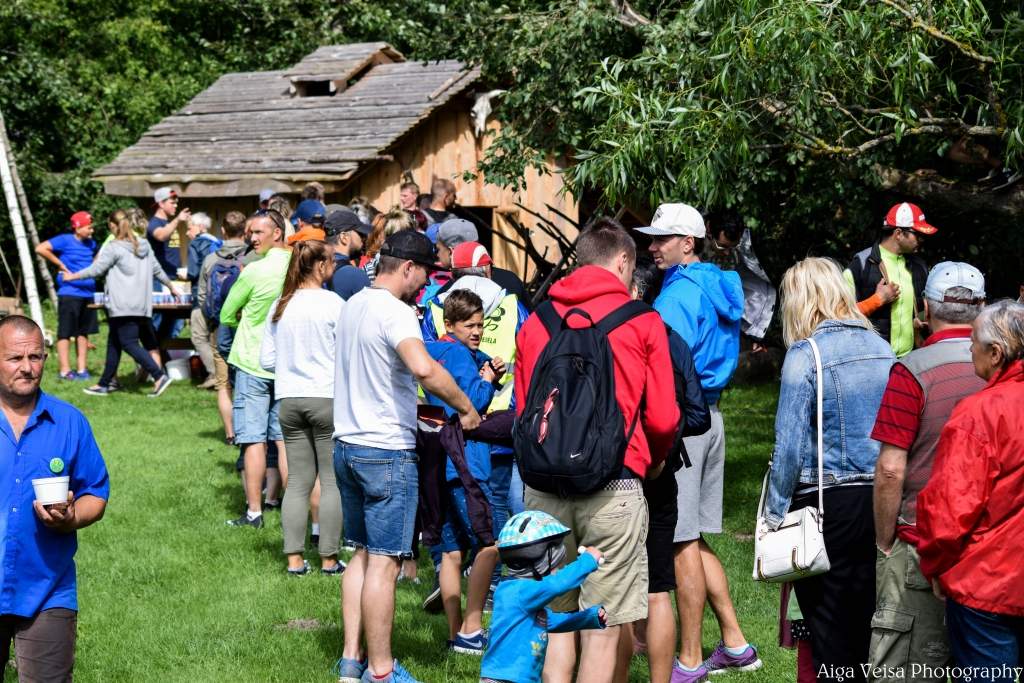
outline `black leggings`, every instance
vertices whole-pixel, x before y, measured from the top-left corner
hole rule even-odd
[[[794,586],[805,622],[810,631],[815,670],[820,672],[823,665],[828,671],[851,670],[855,673],[846,679],[854,681],[865,681],[861,664],[867,662],[872,618],[875,608],[875,563],[876,555],[872,505],[873,487],[869,485],[828,487],[824,493],[824,539],[831,567],[828,573],[795,581]],[[817,504],[817,493],[796,498],[791,506],[794,510]],[[830,680],[827,675],[820,680]]]
[[[150,318],[138,316],[120,316],[109,318],[108,323],[109,328],[106,359],[103,373],[98,385],[107,387],[116,375],[122,351],[127,353],[149,374],[155,379],[160,379],[164,373],[148,353],[147,349],[156,349],[157,345]]]

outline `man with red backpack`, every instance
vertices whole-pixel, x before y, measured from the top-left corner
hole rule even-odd
[[[601,547],[609,561],[587,578],[580,591],[567,594],[554,604],[554,609],[567,612],[602,604],[607,612],[608,629],[581,633],[582,651],[578,680],[610,683],[615,671],[620,626],[647,616],[648,567],[645,547],[648,513],[642,490],[642,479],[660,471],[675,435],[680,416],[673,378],[666,330],[652,308],[640,302],[631,302],[629,290],[637,255],[634,241],[616,221],[602,220],[581,234],[577,244],[577,270],[551,287],[550,300],[525,322],[517,337],[518,357],[514,379],[517,409],[516,452],[526,485],[526,507],[546,511],[573,530],[566,539],[567,561],[572,561],[579,545]],[[551,634],[544,680],[571,682],[575,663],[573,634]]]

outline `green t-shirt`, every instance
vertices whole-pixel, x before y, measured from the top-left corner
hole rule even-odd
[[[913,322],[915,299],[913,279],[904,256],[890,251],[880,245],[879,252],[890,282],[899,285],[901,295],[890,306],[891,325],[890,344],[896,357],[900,357],[910,352],[914,346],[914,326]],[[852,274],[848,269],[843,272],[845,278],[851,287],[856,288]]]
[[[220,323],[238,327],[228,360],[229,363],[251,375],[266,379],[274,379],[274,373],[264,370],[259,363],[260,351],[267,316],[271,305],[280,296],[291,255],[291,251],[281,248],[271,248],[263,258],[244,267],[225,300],[220,315]],[[242,313],[241,321],[236,321],[236,314],[240,309]]]

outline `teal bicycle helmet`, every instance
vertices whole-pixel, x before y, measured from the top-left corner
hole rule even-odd
[[[497,545],[501,560],[509,569],[510,575],[518,577],[532,576],[537,579],[547,575],[562,562],[566,553],[562,541],[571,530],[552,516],[544,512],[535,510],[528,510],[517,514],[510,518],[499,534]]]

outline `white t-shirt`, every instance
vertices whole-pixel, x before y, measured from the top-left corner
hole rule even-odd
[[[269,310],[260,352],[260,365],[266,370],[274,372],[274,394],[276,399],[291,398],[333,398],[336,327],[344,302],[334,291],[321,289],[299,289],[294,293],[278,323],[271,322],[281,299],[275,300]]]
[[[365,288],[350,298],[342,309],[337,327],[334,416],[334,438],[352,444],[390,450],[415,449],[417,399],[415,379],[396,352],[401,341],[412,338],[422,340],[420,327],[413,309],[384,289]]]

